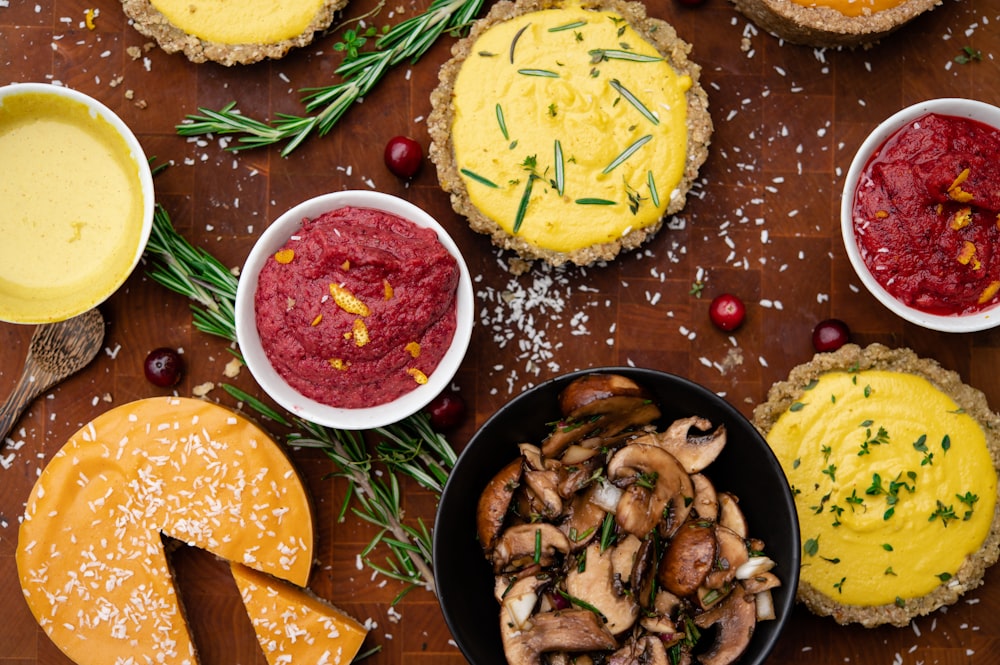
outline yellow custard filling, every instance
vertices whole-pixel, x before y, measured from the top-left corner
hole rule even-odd
[[[949,397],[921,376],[898,372],[871,370],[823,374],[776,422],[767,437],[790,481],[797,505],[803,544],[801,580],[844,605],[875,606],[923,596],[951,578],[969,555],[979,549],[989,532],[996,502],[997,478],[981,426]]]
[[[687,156],[686,93],[693,83],[689,76],[680,74],[619,15],[569,6],[525,14],[492,26],[477,39],[455,82],[452,132],[455,157],[472,203],[503,229],[537,247],[564,252],[615,241],[632,230],[654,225],[662,216],[684,172]]]
[[[93,306],[127,278],[140,245],[144,209],[138,166],[122,136],[103,118],[92,116],[85,104],[53,94],[25,93],[7,95],[0,104],[0,235],[0,318],[38,322],[65,318]]]
[[[324,4],[323,0],[297,0],[293,2],[275,2],[271,0],[242,0],[238,2],[223,0],[150,0],[151,4],[165,16],[173,25],[187,33],[207,41],[223,44],[271,44],[295,37],[307,28]]]
[[[835,10],[846,16],[855,17],[874,14],[903,4],[907,0],[790,0],[795,4],[805,7],[824,7]]]

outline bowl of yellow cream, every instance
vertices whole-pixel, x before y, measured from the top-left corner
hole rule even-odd
[[[68,319],[102,303],[125,282],[142,256],[152,226],[154,199],[151,170],[136,136],[114,112],[93,98],[70,88],[40,83],[21,83],[0,87],[0,209],[0,315],[2,322],[37,324]]]

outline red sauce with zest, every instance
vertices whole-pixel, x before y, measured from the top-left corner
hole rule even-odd
[[[930,113],[908,124],[889,138],[869,160],[857,188],[853,205],[854,228],[862,258],[878,282],[898,300],[930,314],[951,315],[974,312],[996,305],[1000,298],[1000,131],[975,120]]]
[[[448,350],[456,329],[456,292],[460,274],[456,260],[438,240],[435,232],[394,215],[372,209],[345,207],[304,222],[301,229],[262,268],[255,297],[256,321],[264,350],[277,372],[300,393],[319,402],[341,408],[364,408],[386,403],[414,389],[432,373]]]

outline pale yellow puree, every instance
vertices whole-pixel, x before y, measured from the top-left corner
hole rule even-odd
[[[848,17],[856,17],[868,15],[887,10],[903,4],[907,0],[790,0],[794,3],[804,7],[824,7],[835,10]]]
[[[276,2],[272,0],[243,0],[236,2],[229,0],[150,0],[152,5],[164,15],[175,26],[187,33],[207,41],[223,44],[271,44],[295,37],[304,31],[316,16],[323,4],[323,0],[301,0]]]
[[[82,103],[44,92],[7,95],[0,103],[0,249],[0,319],[33,322],[63,318],[95,305],[121,284],[129,274],[140,243],[144,211],[138,168],[123,137],[107,122],[92,115]]]
[[[790,481],[797,505],[803,545],[801,579],[840,604],[860,606],[884,605],[925,595],[954,575],[968,555],[976,551],[988,535],[996,502],[997,478],[981,426],[925,378],[906,373],[873,370],[858,372],[835,372],[823,375],[774,425],[767,437]]]
[[[511,235],[523,200],[523,220],[516,234],[534,246],[564,252],[617,240],[631,230],[649,226],[661,219],[674,190],[682,178],[687,157],[686,93],[693,83],[689,76],[681,75],[617,14],[584,9],[571,3],[563,8],[529,13],[495,25],[477,39],[455,82],[453,140],[456,160],[473,204]],[[649,61],[594,57],[600,49],[625,52]],[[617,166],[611,165],[632,147],[634,151]],[[524,196],[530,179],[532,185],[529,199]]]

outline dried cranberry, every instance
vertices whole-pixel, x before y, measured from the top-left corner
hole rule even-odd
[[[850,333],[847,324],[840,320],[831,318],[819,322],[814,328],[812,334],[812,342],[814,347],[817,352],[824,352],[833,351],[838,349],[850,341]]]
[[[449,430],[458,426],[464,417],[466,409],[465,403],[462,397],[454,391],[446,390],[433,399],[425,409],[429,417],[431,426],[436,430],[441,431]]]
[[[387,167],[392,173],[401,178],[408,179],[413,177],[418,171],[422,163],[423,153],[421,146],[416,140],[406,136],[396,136],[389,140],[384,150],[384,160]]]
[[[180,382],[184,368],[184,363],[179,353],[171,348],[162,347],[152,350],[146,357],[144,364],[144,373],[147,380],[154,385],[161,387],[171,387],[176,385]]]
[[[744,304],[738,297],[732,294],[725,293],[714,298],[710,305],[709,314],[712,321],[717,327],[725,331],[731,331],[736,329],[744,322],[746,311]]]

